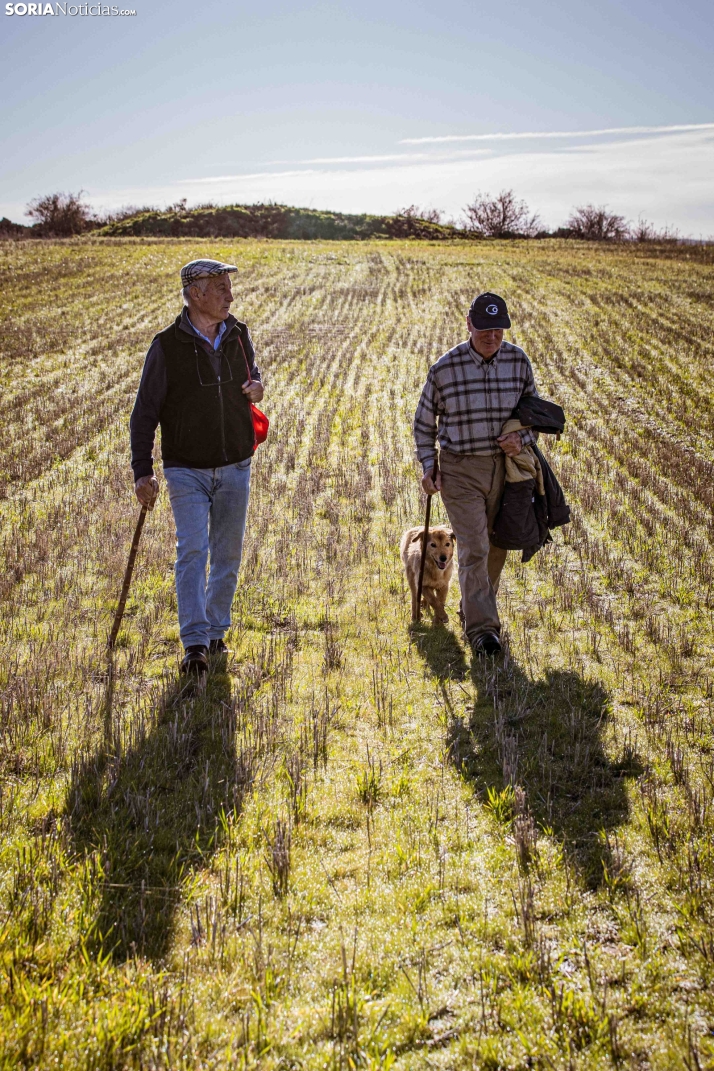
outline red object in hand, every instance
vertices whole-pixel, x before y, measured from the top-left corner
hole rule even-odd
[[[254,449],[267,439],[269,428],[269,419],[260,409],[251,402],[250,405],[250,411],[254,434]],[[246,365],[248,377],[248,382],[252,382],[249,363],[239,334],[238,339],[244,358]]]
[[[269,419],[258,407],[251,403],[250,408],[254,434],[255,447],[267,439],[269,428]]]

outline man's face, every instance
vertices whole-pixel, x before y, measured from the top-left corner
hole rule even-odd
[[[228,314],[233,300],[231,281],[229,274],[225,273],[220,275],[209,278],[203,293],[197,285],[191,289],[191,301],[203,316],[214,318],[216,322],[224,320]]]
[[[473,327],[469,318],[467,318],[467,325],[474,349],[483,357],[487,359],[493,356],[499,349],[503,340],[504,333],[503,329],[496,329],[478,330]]]

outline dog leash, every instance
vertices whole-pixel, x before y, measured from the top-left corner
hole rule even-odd
[[[414,619],[416,622],[420,622],[424,575],[426,560],[426,550],[429,537],[429,533],[432,495],[427,493],[424,528],[421,543],[421,556],[417,590],[416,613]],[[438,472],[438,459],[434,465],[431,476],[433,482],[435,482]]]

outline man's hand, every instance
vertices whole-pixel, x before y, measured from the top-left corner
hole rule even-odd
[[[247,381],[242,384],[242,391],[248,398],[251,403],[256,404],[261,401],[264,395],[264,390],[262,384],[256,381]]]
[[[427,495],[433,495],[441,491],[442,481],[441,471],[437,471],[435,479],[433,479],[433,469],[432,471],[424,475],[421,482],[422,488]]]
[[[139,478],[135,483],[135,493],[138,500],[142,506],[152,510],[154,506],[159,490],[159,484],[157,478],[153,475]]]
[[[516,431],[496,438],[501,449],[509,456],[514,457],[521,453],[523,447],[520,432]]]

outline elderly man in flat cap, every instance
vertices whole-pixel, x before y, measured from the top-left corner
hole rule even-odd
[[[462,617],[466,636],[475,655],[496,654],[501,650],[500,627],[496,596],[507,552],[490,544],[490,535],[502,497],[505,477],[505,455],[515,456],[536,438],[529,430],[500,434],[522,396],[537,395],[531,363],[521,348],[503,340],[503,331],[511,325],[505,300],[489,291],[474,298],[467,319],[469,338],[446,353],[431,366],[415,415],[414,428],[417,456],[423,467],[422,487],[428,495],[440,491],[457,543]],[[440,449],[438,464],[436,446],[437,437]]]
[[[181,640],[185,650],[181,672],[200,675],[207,673],[210,657],[228,653],[223,637],[228,629],[242,551],[249,494],[251,460],[255,446],[250,404],[260,402],[264,392],[247,326],[229,313],[233,297],[230,277],[237,267],[212,260],[194,260],[181,269],[183,309],[176,321],[155,336],[148,351],[130,423],[135,494],[142,505],[152,505],[158,491],[152,456],[156,427],[160,425],[163,468],[177,532],[176,586]],[[210,553],[210,574],[205,580]]]

